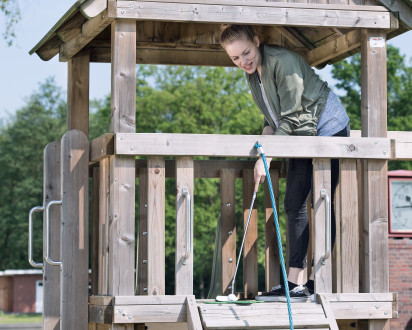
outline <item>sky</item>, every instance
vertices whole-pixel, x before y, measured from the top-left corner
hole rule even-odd
[[[44,82],[48,77],[54,77],[56,84],[65,91],[67,90],[67,63],[58,61],[58,55],[46,62],[40,59],[37,54],[29,55],[29,51],[39,42],[71,6],[76,0],[19,0],[22,18],[16,27],[16,38],[13,46],[7,47],[5,42],[0,39],[0,121],[9,119],[19,109],[25,105],[25,101],[33,92],[38,90],[40,84]],[[102,99],[110,93],[110,64],[100,63],[90,63],[90,99]],[[399,48],[402,54],[406,55],[408,62],[412,57],[412,32],[410,31],[387,42]],[[317,73],[333,87],[334,82],[330,73],[330,65]],[[0,15],[0,32],[4,32],[4,17]]]

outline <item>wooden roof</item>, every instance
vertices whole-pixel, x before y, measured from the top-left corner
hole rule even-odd
[[[264,43],[282,45],[299,53],[313,66],[321,67],[338,61],[360,50],[360,32],[362,28],[388,30],[388,40],[412,28],[412,0],[391,1],[387,0],[309,0],[304,3],[300,0],[271,2],[259,0],[152,0],[148,1],[78,0],[30,52],[30,54],[37,53],[39,57],[46,61],[58,54],[60,61],[67,61],[83,50],[90,51],[90,62],[111,62],[111,33],[110,24],[116,19],[131,19],[136,21],[137,41],[136,64],[167,64],[229,66],[233,65],[218,43],[220,23],[253,24]],[[334,2],[334,4],[319,4],[319,2]]]

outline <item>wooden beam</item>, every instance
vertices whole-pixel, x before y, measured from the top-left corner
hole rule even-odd
[[[109,252],[109,269],[108,273],[109,281],[108,295],[133,295],[135,291],[135,265],[135,161],[134,157],[120,157],[115,155],[110,157],[110,169]],[[111,110],[112,108],[111,129],[113,133],[135,132],[135,99],[136,67],[134,62],[135,42],[135,31],[136,25],[132,22],[119,20],[112,23],[111,30],[112,54]],[[111,21],[105,16],[108,12],[104,11],[103,14],[91,20],[100,19],[97,30]],[[114,329],[132,328],[120,326],[113,326]]]
[[[117,17],[142,20],[183,21],[219,23],[254,24],[274,25],[273,22],[282,26],[288,25],[293,26],[307,26],[309,21],[311,26],[354,28],[374,28],[389,29],[391,26],[389,11],[382,11],[380,7],[370,7],[372,11],[367,11],[359,10],[352,5],[351,10],[337,9],[330,9],[330,7],[299,4],[285,9],[284,4],[262,3],[262,2],[244,5],[231,3],[217,4],[210,4],[185,2],[171,3],[164,1],[140,2],[137,6],[134,1],[117,1]]]
[[[147,281],[147,276],[148,270],[147,266],[148,254],[147,250],[148,244],[147,238],[148,230],[148,179],[147,166],[143,168],[138,168],[139,185],[138,186],[139,203],[138,234],[138,248],[136,266],[137,270],[136,293],[140,295],[147,295],[148,286]]]
[[[341,222],[340,226],[341,230],[341,250],[341,273],[339,277],[341,281],[341,289],[343,293],[359,292],[359,229],[357,181],[357,173],[356,160],[340,160],[340,182],[339,186],[340,192],[340,206]],[[339,221],[338,217],[335,221]]]
[[[96,16],[101,13],[101,12],[107,8],[107,0],[86,0],[80,7],[80,11],[84,16],[88,18],[92,18]]]
[[[331,234],[326,232],[327,221],[331,221],[327,217],[327,198],[321,197],[323,196],[322,191],[325,191],[329,199],[329,204],[331,197],[331,178],[330,159],[313,160],[313,196],[315,233],[314,254],[315,289],[316,293],[327,293],[332,292],[332,273],[331,250],[329,256],[327,254],[326,237]],[[330,247],[331,248],[331,236],[329,236]],[[324,261],[324,257],[329,257]],[[330,208],[329,210],[329,217],[330,215]]]
[[[89,158],[90,163],[93,163],[98,162],[110,156],[114,155],[114,134],[112,133],[107,133],[95,139],[93,139],[90,143],[90,153]]]
[[[194,166],[193,157],[178,157],[176,160],[176,237],[175,260],[175,294],[180,295],[184,294],[193,295],[193,237],[194,219],[193,215],[194,205]],[[189,204],[189,215],[188,212],[188,202]],[[185,254],[189,251],[189,255]],[[188,237],[189,239],[189,247],[188,244]]]
[[[100,217],[99,213],[100,209],[100,169],[99,167],[92,167],[92,198],[91,204],[92,208],[92,214],[91,229],[92,233],[91,238],[92,238],[91,245],[91,294],[95,295],[99,294],[98,288],[99,278],[99,259],[100,253],[99,249],[100,229],[99,223]]]
[[[235,206],[235,184],[234,169],[222,169],[221,172],[220,188],[221,196],[221,241],[222,247],[221,251],[222,287],[223,294],[227,295],[231,293],[231,284],[234,275],[236,264],[236,229]]]
[[[112,107],[111,132],[134,133],[136,130],[136,64],[135,60],[136,56],[136,25],[134,21],[121,20],[117,20],[112,23],[111,37],[112,65],[111,103]]]
[[[43,328],[55,330],[60,329],[60,290],[61,284],[59,267],[49,265],[44,259],[43,264]],[[45,205],[52,200],[61,200],[61,146],[60,142],[51,142],[44,149],[43,200]],[[49,230],[50,250],[50,258],[56,261],[61,259],[60,237],[61,229],[61,207],[52,207],[50,210],[50,226]],[[43,233],[47,233],[46,226],[46,216],[44,213],[43,218]],[[43,251],[46,251],[46,240],[43,238]]]
[[[258,245],[257,247],[258,231],[257,203],[255,199],[252,209],[246,236],[245,238],[243,250],[243,282],[245,299],[253,299],[258,293]],[[243,194],[243,227],[245,232],[250,209],[250,205],[254,191],[254,173],[253,169],[245,169],[243,172],[242,188]]]
[[[89,55],[87,52],[83,52],[72,58],[68,63],[68,72],[67,115],[67,130],[76,129],[83,131],[88,137],[89,131],[89,59]]]
[[[148,268],[148,295],[165,295],[165,172],[164,157],[148,157],[148,210],[147,241],[148,243],[147,248],[148,258],[147,262]]]
[[[359,30],[352,30],[346,34],[339,37],[321,46],[309,51],[306,55],[306,59],[311,66],[316,66],[345,53],[360,46],[360,41],[361,39]]]
[[[365,268],[363,284],[366,292],[387,292],[389,288],[389,266],[388,243],[388,215],[387,168],[387,161],[381,160],[370,160],[365,163],[364,186],[364,203],[363,236],[365,251]],[[386,53],[386,32],[377,30],[362,30],[362,37],[361,66],[362,70],[361,79],[362,92],[361,103],[362,125],[362,136],[375,137],[387,137],[387,83],[386,64],[387,60]],[[369,327],[375,329],[384,329],[389,327],[389,320],[377,321],[372,319],[369,323]]]
[[[343,137],[338,139],[331,137],[291,136],[234,135],[206,134],[180,134],[158,133],[144,133],[124,134],[116,134],[115,141],[115,154],[120,155],[163,155],[188,156],[235,157],[257,157],[257,152],[253,146],[257,140],[262,143],[268,157],[293,158],[338,158],[390,159],[392,151],[390,139],[374,138],[369,139],[361,138],[347,138]],[[297,144],[301,147],[296,148]]]
[[[88,321],[88,285],[89,255],[88,192],[89,188],[88,173],[88,140],[85,134],[78,130],[71,130],[64,135],[61,142],[62,208],[62,217],[63,221],[61,233],[61,315],[61,329],[67,330],[74,329],[86,329]]]
[[[201,330],[203,329],[200,318],[199,313],[197,306],[196,301],[194,296],[188,296],[186,301],[187,307],[187,318],[188,330]]]
[[[280,284],[280,259],[277,239],[276,238],[276,229],[274,221],[274,217],[268,185],[265,182],[264,189],[265,222],[265,287],[267,292],[271,290],[271,288]],[[272,160],[270,171],[272,185],[277,211],[279,215],[279,170],[272,167],[273,162]]]
[[[81,13],[77,13],[74,17],[69,20],[66,21],[56,32],[56,34],[62,42],[67,42],[69,41],[81,33],[81,27],[87,20]]]
[[[110,177],[111,170],[110,169],[110,158],[101,159],[99,166],[99,177],[100,181],[99,190],[99,239],[98,238],[99,245],[98,250],[99,254],[98,259],[98,295],[107,295],[109,291],[109,252],[110,248],[109,243],[110,207],[110,186],[111,182]]]
[[[69,41],[64,43],[60,45],[60,51],[59,60],[64,62],[67,61],[73,57],[110,24],[114,20],[108,16],[107,9],[97,16],[89,20],[83,24],[81,29],[81,33]]]

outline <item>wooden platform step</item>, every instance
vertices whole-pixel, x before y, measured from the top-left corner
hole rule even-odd
[[[269,302],[246,305],[230,304],[209,304],[202,302],[197,302],[203,329],[240,329],[244,328],[255,329],[289,329],[289,321],[287,303],[269,303]],[[292,303],[291,307],[293,319],[294,328],[299,329],[335,329],[334,325],[336,322],[334,317],[331,325],[331,317],[327,317],[322,304],[307,302],[309,303]]]

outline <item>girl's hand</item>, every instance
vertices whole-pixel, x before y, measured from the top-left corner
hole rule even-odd
[[[260,157],[255,164],[254,171],[254,180],[255,184],[254,191],[256,192],[258,191],[259,183],[264,183],[266,176],[266,172],[265,170],[263,161],[261,157]],[[270,166],[271,158],[266,158],[268,164],[268,168],[270,168]]]

